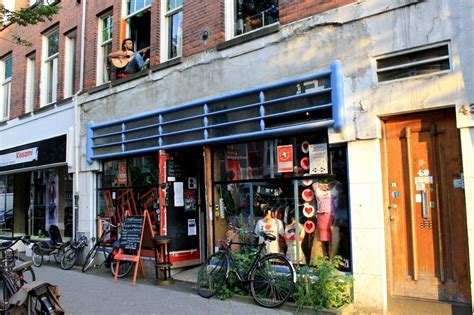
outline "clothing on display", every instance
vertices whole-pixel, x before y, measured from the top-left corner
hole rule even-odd
[[[320,241],[332,241],[332,235],[331,230],[334,220],[334,215],[336,211],[338,204],[340,192],[340,183],[334,180],[325,181],[317,182],[313,184],[313,189],[315,194],[317,205],[317,224],[319,233],[319,237]]]
[[[255,233],[258,234],[263,231],[263,232],[271,234],[276,237],[276,240],[268,242],[266,247],[267,253],[280,253],[280,248],[279,243],[280,239],[280,235],[284,235],[284,230],[283,223],[280,219],[272,218],[270,210],[268,211],[266,216],[262,219],[258,220],[255,229]],[[263,241],[262,239],[259,241]]]
[[[287,253],[286,255],[290,261],[294,262],[292,263],[306,264],[306,260],[302,249],[301,244],[306,234],[303,225],[298,223],[299,237],[297,237],[296,230],[296,223],[293,218],[293,222],[285,228],[285,238],[287,245]]]

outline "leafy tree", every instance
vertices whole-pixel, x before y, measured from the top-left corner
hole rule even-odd
[[[12,11],[5,7],[4,5],[0,4],[0,14],[3,18],[2,21],[8,21],[8,23],[0,23],[0,31],[2,31],[7,27],[14,24],[23,27],[37,24],[43,22],[47,21],[51,21],[54,15],[58,13],[60,8],[58,5],[50,5],[38,4],[30,7],[22,8],[16,11]],[[27,46],[31,46],[30,42],[15,34],[11,35],[14,43]]]

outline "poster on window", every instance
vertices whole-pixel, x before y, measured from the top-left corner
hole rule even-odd
[[[283,172],[292,172],[293,170],[293,146],[291,145],[285,145],[281,146],[277,146],[277,156],[278,172],[282,173]]]
[[[58,175],[50,175],[47,182],[46,197],[45,230],[48,231],[51,225],[58,225],[58,220],[59,216],[58,211],[58,197],[59,185],[58,183],[59,179]]]
[[[310,174],[328,174],[328,152],[326,143],[322,143],[320,144],[313,144],[309,145]]]
[[[127,170],[126,163],[125,161],[121,161],[120,163],[119,161],[118,168],[117,181],[119,185],[127,185]]]

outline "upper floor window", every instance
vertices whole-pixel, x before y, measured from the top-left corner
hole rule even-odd
[[[128,14],[134,14],[145,9],[150,7],[151,5],[151,0],[128,0]]]
[[[1,101],[0,116],[0,120],[8,119],[9,115],[9,111],[11,102],[11,87],[12,65],[12,56],[11,54],[2,59],[0,67],[1,83]]]
[[[135,45],[134,49],[137,51],[146,48],[150,46],[151,28],[151,14],[150,10],[151,4],[151,0],[124,0],[125,9],[122,11],[126,13],[125,17],[126,25],[126,38],[130,38],[134,41]]]
[[[226,38],[228,39],[260,28],[277,22],[279,21],[279,11],[278,0],[226,0]]]
[[[97,74],[96,79],[97,85],[99,85],[110,81],[111,60],[107,57],[112,50],[112,45],[113,23],[112,13],[110,12],[99,18],[98,43],[97,66]]]
[[[162,8],[166,9],[162,11],[162,22],[161,34],[163,34],[161,40],[162,45],[161,48],[161,60],[164,61],[181,56],[182,48],[182,43],[183,33],[182,29],[183,13],[183,0],[162,0]]]
[[[25,113],[33,111],[34,107],[36,91],[36,59],[34,54],[27,57],[26,67],[25,98]]]
[[[66,98],[72,96],[74,92],[75,82],[75,75],[76,75],[75,71],[76,59],[77,33],[76,31],[72,31],[65,36],[65,40],[64,71],[64,97]]]
[[[58,84],[58,68],[59,46],[59,31],[60,30],[56,29],[43,36],[43,52],[42,75],[41,86],[42,84],[41,93],[41,106],[48,104],[53,103],[57,101]]]

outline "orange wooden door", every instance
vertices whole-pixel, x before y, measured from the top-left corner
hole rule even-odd
[[[442,110],[402,116],[385,120],[384,149],[387,165],[388,202],[391,245],[391,295],[446,301],[469,303],[470,299],[467,233],[465,199],[462,175],[461,150],[459,133],[456,127],[454,110]]]

